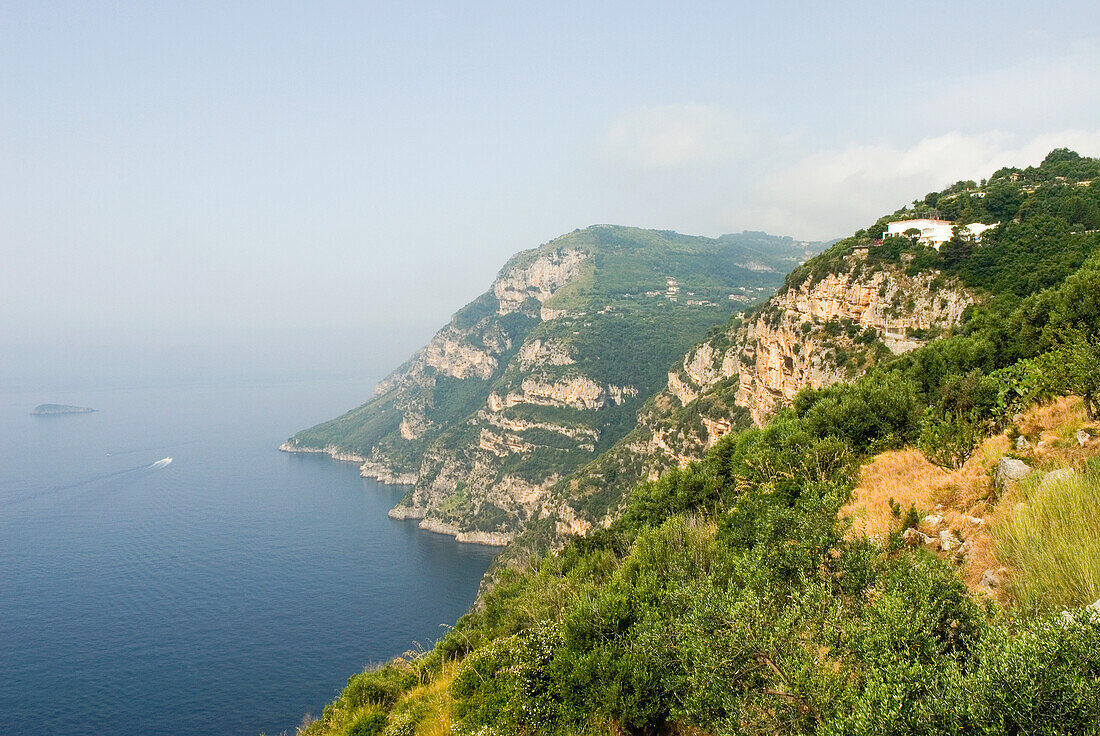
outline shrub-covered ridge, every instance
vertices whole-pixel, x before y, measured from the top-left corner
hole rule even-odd
[[[1100,611],[1091,598],[1095,588],[1071,567],[1049,577],[1037,534],[1089,540],[1100,539],[1100,521],[1087,510],[1096,507],[1099,441],[1031,435],[1026,411],[1062,395],[1079,395],[1088,414],[1078,430],[1090,436],[1100,364],[1089,351],[1100,342],[1100,254],[1093,254],[1044,289],[994,293],[953,332],[905,355],[883,359],[853,381],[802,391],[768,423],[722,437],[700,460],[635,486],[617,519],[549,554],[515,549],[470,613],[427,653],[354,677],[343,694],[306,733],[473,734],[1092,734],[1100,732]],[[877,454],[916,447],[931,461],[951,469],[966,463],[987,436],[1003,434],[1029,442],[1058,442],[1078,474],[1072,486],[981,486],[998,525],[992,529],[1009,583],[1003,602],[974,594],[960,578],[957,555],[944,556],[909,532],[933,509],[894,507],[883,534],[873,538],[854,532],[844,512],[866,462]],[[1075,160],[1055,152],[1047,164]]]

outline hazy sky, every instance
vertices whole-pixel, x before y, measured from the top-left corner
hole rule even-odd
[[[1036,164],[1049,149],[1065,145],[1100,156],[1100,3],[1014,2],[537,2],[32,2],[0,2],[0,381],[17,382],[64,361],[72,370],[105,370],[118,355],[156,370],[172,364],[375,372],[402,358],[463,303],[482,291],[509,255],[578,227],[605,221],[713,235],[750,229],[817,240],[847,234],[922,193],[1008,165]]]

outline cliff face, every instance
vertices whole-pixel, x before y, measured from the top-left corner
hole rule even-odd
[[[363,475],[413,487],[390,516],[401,519],[419,519],[423,528],[455,535],[459,540],[502,544],[532,519],[554,515],[567,530],[582,531],[590,523],[549,491],[561,478],[611,447],[633,428],[638,411],[667,381],[667,367],[710,328],[726,321],[732,304],[772,292],[785,272],[808,256],[808,244],[757,234],[710,239],[610,226],[596,226],[560,238],[510,260],[486,293],[462,310],[403,366],[379,383],[373,400],[341,417],[297,434],[281,447],[286,451],[325,452],[336,458],[359,461]]]
[[[737,332],[730,348],[719,352],[707,343],[687,355],[678,379],[690,388],[680,396],[681,404],[692,400],[719,380],[736,374],[739,382],[736,404],[748,409],[758,426],[777,408],[790,402],[798,391],[805,386],[820,387],[854,375],[873,362],[865,346],[878,341],[894,354],[909,351],[925,343],[914,335],[933,334],[956,325],[973,299],[957,282],[933,286],[940,276],[935,271],[908,276],[900,268],[888,267],[869,273],[861,271],[859,256],[850,257],[850,271],[829,275],[817,282],[806,281],[775,296],[768,309]]]
[[[539,320],[540,303],[576,275],[588,254],[575,248],[559,247],[525,253],[509,262],[492,285],[491,290],[456,314],[420,351],[376,386],[373,400],[342,417],[298,434],[279,449],[297,452],[325,452],[336,459],[360,461],[363,476],[395,484],[415,484],[425,450],[455,420],[475,410],[516,349]]]
[[[629,490],[638,480],[655,479],[663,472],[698,459],[724,435],[754,423],[761,426],[773,412],[789,403],[801,388],[818,387],[853,378],[884,357],[914,349],[931,337],[956,325],[975,298],[956,281],[931,270],[909,274],[900,264],[868,264],[865,251],[847,254],[839,269],[821,277],[808,274],[789,283],[750,317],[734,320],[690,349],[667,375],[666,385],[639,414],[637,427],[611,450],[561,482],[553,491],[572,515],[593,524],[610,523]]]

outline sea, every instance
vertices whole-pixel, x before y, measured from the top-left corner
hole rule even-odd
[[[463,544],[385,515],[406,490],[359,477],[357,466],[323,457],[282,453],[276,447],[296,431],[344,412],[369,397],[373,382],[359,378],[265,382],[239,381],[56,391],[0,391],[0,735],[111,734],[115,736],[293,734],[307,712],[317,717],[353,674],[403,654],[426,650],[469,608],[496,549]],[[96,413],[32,417],[40,402],[95,407]]]

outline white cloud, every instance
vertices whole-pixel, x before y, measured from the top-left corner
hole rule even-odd
[[[623,115],[612,124],[605,137],[603,150],[612,160],[639,168],[655,168],[727,161],[745,153],[751,138],[742,122],[736,116],[711,106],[699,104],[675,104],[642,108]]]
[[[978,180],[1005,166],[1037,165],[1051,149],[1068,146],[1084,155],[1100,155],[1100,131],[1068,130],[1019,141],[1015,136],[995,131],[975,135],[953,132],[921,140],[908,148],[885,144],[850,144],[840,149],[817,152],[766,178],[755,200],[755,206],[731,208],[725,215],[729,221],[752,222],[769,231],[809,238],[846,235],[930,191],[941,189],[958,180]]]
[[[1061,55],[1049,58],[1014,54],[1005,56],[1008,66],[972,74],[945,85],[919,104],[906,105],[924,126],[959,127],[975,130],[1002,126],[1008,121],[1018,132],[1048,130],[1064,126],[1089,125],[1100,116],[1100,88],[1096,85],[1100,74],[1100,49],[1091,44],[1071,48]]]

